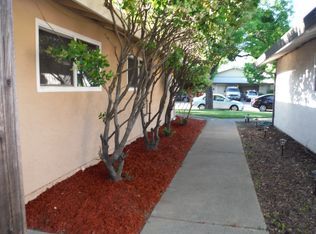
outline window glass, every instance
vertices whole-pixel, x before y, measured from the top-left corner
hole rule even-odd
[[[128,82],[130,83],[130,87],[135,88],[137,85],[138,69],[138,59],[135,57],[134,56],[130,56],[128,59]]]
[[[99,48],[99,45],[96,43],[87,42],[87,41],[78,38],[70,32],[62,33],[51,29],[47,29],[43,26],[38,26],[38,45],[39,53],[38,57],[39,59],[38,63],[39,69],[39,83],[41,87],[75,87],[97,87],[92,84],[91,79],[88,79],[87,75],[77,69],[74,65],[73,61],[57,61],[54,57],[50,55],[46,52],[49,47],[67,47],[69,43],[73,40],[79,41],[87,45],[89,50],[95,50]]]
[[[80,71],[77,71],[77,86],[80,87],[95,87],[97,86],[93,85],[90,83],[88,78],[87,75]],[[99,49],[99,46],[89,43],[85,41],[77,39],[79,40],[77,41],[83,42],[81,43],[86,44],[89,50],[95,50]]]
[[[239,89],[237,88],[227,88],[226,92],[227,91],[232,92],[239,92]]]
[[[143,66],[143,60],[139,59],[138,62],[138,73],[139,75]]]
[[[272,102],[273,102],[274,98],[274,96],[267,96],[266,99]]]
[[[216,95],[214,97],[215,102],[216,101],[224,101],[224,97],[223,97]]]
[[[95,50],[99,49],[99,46],[85,41],[78,39],[76,40],[84,44],[86,44],[89,50]]]
[[[67,61],[57,62],[55,58],[45,52],[49,47],[60,46],[67,46],[72,39],[59,34],[49,32],[43,29],[39,29],[39,51],[40,85],[43,86],[73,86],[74,84],[73,69],[72,71],[73,65],[71,61]]]

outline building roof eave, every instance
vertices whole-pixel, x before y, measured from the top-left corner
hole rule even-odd
[[[69,8],[74,11],[79,13],[84,16],[97,21],[101,23],[102,24],[110,24],[108,25],[114,24],[112,16],[110,10],[105,7],[104,5],[104,1],[102,0],[73,0],[69,1],[61,0],[55,0],[56,2]],[[122,23],[118,18],[119,17],[114,16],[116,25],[120,30],[124,30]],[[138,39],[140,38],[140,31],[139,31],[135,33],[135,38]]]

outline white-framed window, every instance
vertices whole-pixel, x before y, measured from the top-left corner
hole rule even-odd
[[[136,88],[138,81],[139,76],[141,69],[142,64],[143,66],[143,61],[141,58],[131,55],[128,57],[127,68],[128,66],[127,80],[128,78],[127,82],[130,82],[130,85],[129,90],[133,90]]]
[[[86,44],[91,49],[95,49],[99,48],[101,51],[101,42],[92,39],[74,32],[39,19],[36,19],[36,72],[37,92],[60,92],[95,91],[101,91],[103,87],[97,86],[92,86],[85,75],[76,69],[75,64],[70,61],[58,62],[50,55],[46,53],[46,49],[51,46],[67,45],[72,40],[76,40]]]

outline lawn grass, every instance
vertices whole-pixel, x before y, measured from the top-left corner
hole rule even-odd
[[[252,118],[272,118],[272,112],[261,112],[241,111],[221,110],[214,109],[216,110],[191,110],[191,115],[194,116],[198,116],[209,117],[225,119],[226,118],[230,119],[231,118],[235,119],[236,118],[243,118],[247,115],[249,114],[249,117]],[[187,113],[187,110],[177,110],[176,113],[179,114],[183,114]]]

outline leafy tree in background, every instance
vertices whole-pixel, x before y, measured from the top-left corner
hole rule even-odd
[[[269,64],[262,66],[258,67],[253,63],[246,63],[243,71],[247,79],[250,84],[257,84],[264,80],[265,79],[274,78],[275,76],[275,64]]]
[[[243,26],[252,18],[252,13],[255,9],[257,7],[258,1],[243,1],[236,5],[238,6],[232,7],[226,6],[223,15],[219,15],[215,20],[216,24],[209,24],[209,28],[203,31],[203,33],[207,39],[206,43],[208,46],[204,49],[207,59],[211,61],[210,68],[210,78],[213,79],[216,73],[218,68],[223,61],[223,60],[228,59],[232,60],[239,54],[240,50],[240,46],[243,42]],[[210,87],[207,92],[206,99],[206,109],[212,109],[213,103],[212,87]]]
[[[196,73],[193,80],[192,85],[196,85],[200,87],[197,82],[199,76],[210,80],[214,75],[220,62],[225,58],[237,55],[239,51],[237,47],[242,41],[240,28],[246,21],[250,19],[251,13],[257,6],[259,0],[236,0],[232,1],[228,0],[214,1],[196,1],[192,6],[198,20],[192,21],[190,27],[193,32],[188,42],[179,45],[182,56],[178,54],[180,61],[175,63],[174,70],[174,78],[169,89],[169,100],[165,120],[168,129],[170,126],[171,111],[174,105],[174,97],[178,91],[185,90],[189,93],[192,91],[185,89],[188,79],[185,77],[190,77],[190,72],[196,68],[202,71],[208,71],[206,76],[203,73],[201,76]],[[199,91],[205,91],[205,87]]]
[[[173,71],[173,77],[170,82],[169,89],[169,97],[165,117],[165,126],[168,131],[171,132],[171,113],[173,109],[175,102],[175,97],[180,91],[184,91],[191,97],[199,92],[203,92],[210,86],[211,82],[209,75],[210,65],[208,60],[202,60],[198,56],[194,56],[187,51],[186,49],[182,48],[176,48],[174,54],[172,54],[170,58],[175,63],[172,63]],[[190,97],[190,109],[186,118],[186,121],[190,115],[190,111],[192,107],[192,100]]]
[[[241,50],[247,53],[256,59],[271,46],[286,32],[290,29],[289,22],[289,17],[292,13],[292,6],[289,0],[263,0],[253,14],[251,19],[243,27],[243,39],[244,41],[241,46]],[[275,65],[266,65],[258,67],[251,63],[245,63],[244,73],[247,78],[249,83],[258,83],[267,78],[274,78],[275,74]]]

